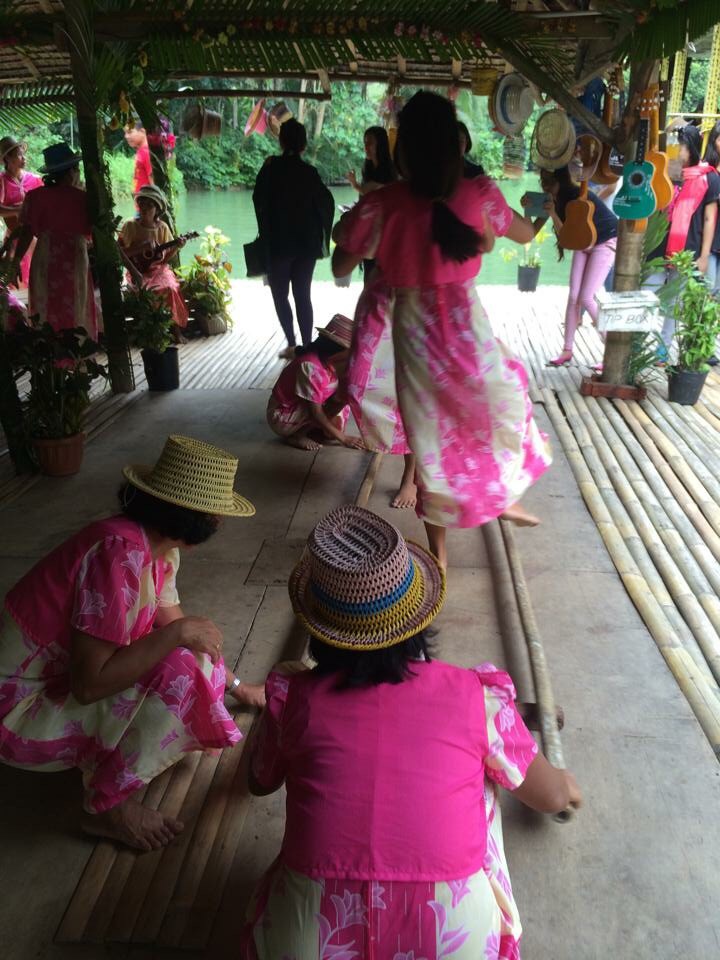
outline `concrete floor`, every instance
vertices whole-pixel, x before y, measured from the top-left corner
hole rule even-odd
[[[719,956],[720,769],[686,702],[625,593],[556,443],[556,463],[525,501],[545,519],[541,528],[516,533],[559,704],[567,714],[563,740],[567,760],[585,792],[586,805],[571,824],[558,825],[506,799],[506,844],[514,887],[525,928],[523,960],[707,960]],[[216,618],[248,679],[261,680],[267,664],[280,657],[292,623],[283,582],[303,539],[317,518],[335,504],[352,500],[364,473],[366,456],[330,447],[316,457],[284,447],[266,431],[263,392],[217,390],[142,397],[117,424],[90,445],[81,475],[65,480],[43,480],[1,513],[0,586],[5,591],[35,560],[79,526],[111,510],[120,468],[126,462],[152,462],[168,432],[183,432],[227,446],[241,457],[237,486],[259,509],[252,521],[228,521],[218,537],[183,559],[179,583],[184,608]],[[0,767],[0,959],[5,960],[57,960],[61,958],[171,958],[183,953],[138,947],[53,944],[52,938],[93,845],[77,833],[78,778],[72,773],[41,776]],[[438,655],[461,664],[504,660],[492,595],[491,575],[480,531],[452,534],[449,600],[439,620]],[[256,878],[276,855],[283,826],[282,797],[254,800],[217,916],[208,957],[232,954],[243,905]],[[371,506],[397,523],[410,536],[422,541],[422,529],[414,516],[390,510],[386,504],[400,473],[401,462],[385,458]]]

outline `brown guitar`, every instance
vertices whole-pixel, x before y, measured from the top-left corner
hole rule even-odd
[[[185,241],[199,237],[199,233],[195,231],[191,231],[165,243],[155,246],[151,251],[147,249],[140,253],[128,259],[137,270],[142,274],[147,273],[155,263],[157,263],[163,256],[165,252],[179,246]]]
[[[608,82],[608,86],[605,95],[603,109],[603,121],[608,127],[612,128],[614,122],[615,106],[615,97],[620,91],[623,82],[622,71],[615,70]],[[608,144],[603,144],[600,159],[593,177],[595,183],[607,185],[616,183],[619,177],[612,169],[610,162],[612,147]]]
[[[558,234],[558,241],[561,247],[568,250],[583,250],[595,246],[597,239],[597,232],[593,220],[595,209],[594,203],[588,199],[588,184],[586,180],[581,182],[579,198],[568,202],[566,209],[566,217],[562,227]]]
[[[652,188],[655,194],[657,203],[656,209],[661,210],[666,208],[671,201],[674,193],[674,188],[668,172],[669,161],[667,155],[659,149],[659,85],[653,85],[644,92],[640,110],[640,117],[650,119],[650,144],[645,159],[652,164],[655,170],[652,180]]]

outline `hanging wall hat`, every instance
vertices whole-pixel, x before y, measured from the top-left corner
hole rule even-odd
[[[262,134],[266,132],[268,124],[267,119],[267,114],[265,110],[265,98],[258,100],[254,106],[245,125],[244,131],[245,137],[249,136],[253,133]]]
[[[574,154],[576,143],[575,131],[566,113],[562,110],[554,108],[545,112],[539,117],[532,135],[531,152],[533,162],[541,169],[556,170],[569,164]]]
[[[495,85],[489,99],[489,109],[496,128],[500,133],[509,136],[514,136],[520,133],[530,117],[534,108],[535,98],[532,90],[523,77],[517,73],[510,73],[502,77]]]
[[[291,112],[283,101],[279,101],[267,112],[267,123],[271,134],[278,139],[282,124],[293,117],[293,113]]]
[[[222,118],[219,113],[209,110],[201,102],[187,107],[182,118],[182,130],[189,135],[191,139],[199,140],[211,136],[219,136],[222,125]]]
[[[592,134],[586,133],[580,135],[577,139],[573,157],[569,165],[571,174],[574,180],[585,181],[592,180],[596,172],[602,153],[602,145],[599,139]]]

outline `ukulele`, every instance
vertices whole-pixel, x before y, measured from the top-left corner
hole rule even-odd
[[[616,69],[610,77],[605,95],[603,107],[603,122],[612,129],[615,113],[615,97],[620,93],[620,86],[623,82],[622,72]],[[606,185],[614,184],[619,178],[611,166],[610,162],[612,150],[611,145],[604,143],[598,165],[593,178],[595,183]]]
[[[640,119],[639,126],[636,159],[625,164],[623,170],[623,184],[613,202],[613,210],[620,219],[631,220],[646,220],[658,206],[652,184],[656,169],[645,159],[650,123],[649,119]]]
[[[561,247],[570,250],[584,250],[594,246],[597,240],[597,232],[593,220],[595,209],[594,203],[588,199],[588,180],[582,180],[580,187],[580,193],[578,198],[567,203],[565,220],[561,229],[558,234],[558,241]]]
[[[646,154],[646,160],[652,164],[655,170],[652,180],[652,188],[655,194],[658,210],[664,210],[671,202],[674,192],[674,188],[668,173],[668,156],[659,150],[659,86],[655,85],[646,90],[641,103],[640,116],[650,121],[650,137],[649,148]]]
[[[179,246],[185,241],[199,237],[199,233],[195,231],[191,231],[163,244],[159,244],[152,250],[146,248],[140,253],[132,257],[128,258],[135,268],[142,273],[147,273],[154,263],[158,262],[166,251]]]

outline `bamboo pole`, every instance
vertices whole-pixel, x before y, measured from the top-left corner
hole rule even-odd
[[[628,405],[623,401],[614,401],[614,407],[618,410],[657,471],[662,478],[713,554],[720,559],[720,535],[701,510],[695,497],[672,466],[663,456],[636,416],[637,411],[642,412],[637,404]],[[687,483],[693,482],[691,475]],[[682,469],[682,463],[675,465]]]
[[[587,411],[581,411],[582,398],[569,392],[562,392],[559,397],[592,476],[603,498],[616,527],[644,578],[646,585],[662,608],[668,621],[701,670],[705,671],[708,665],[717,671],[716,679],[720,678],[720,640],[708,618],[659,539],[603,437]]]
[[[638,472],[633,474],[631,466],[622,465],[642,502],[656,513],[655,503],[666,517],[657,523],[665,530],[677,532],[682,537],[718,596],[720,596],[720,540],[708,526],[707,531],[711,538],[711,544],[707,543],[692,522],[655,466],[613,405],[602,397],[598,403],[632,458]],[[645,479],[642,486],[639,474]]]
[[[678,405],[676,410],[672,404],[651,393],[642,405],[656,424],[667,433],[668,424],[674,433],[668,434],[671,439],[678,438],[695,458],[694,464],[703,467],[704,476],[699,474],[704,483],[706,477],[717,484],[717,489],[709,491],[715,496],[716,501],[720,502],[720,486],[715,479],[720,475],[720,457],[717,446],[720,437],[705,436],[702,419],[693,417],[691,413],[687,413],[687,408]],[[675,439],[676,444],[683,453],[682,448]],[[677,411],[685,411],[684,417]]]
[[[65,19],[75,95],[79,138],[82,152],[90,217],[93,228],[93,238],[103,314],[103,320],[108,347],[109,372],[113,391],[117,393],[131,392],[135,386],[128,345],[121,291],[121,270],[119,254],[113,228],[113,202],[105,177],[105,172],[98,132],[96,88],[92,73],[95,43],[92,18],[92,6],[83,0],[66,0],[64,5]]]
[[[591,477],[576,441],[551,391],[544,388],[543,393],[546,409],[565,451],[566,457],[578,483],[579,489],[605,543],[609,554],[631,598],[688,701],[698,721],[716,753],[720,757],[720,710],[715,689],[710,686],[689,653],[682,645],[659,604],[648,588],[623,540],[614,526],[606,505]]]
[[[544,752],[549,762],[555,767],[561,769],[566,768],[558,724],[557,713],[549,672],[541,637],[534,614],[520,557],[516,544],[511,523],[499,521],[503,537],[516,598],[519,616],[523,627],[533,678],[538,711],[539,727]],[[574,808],[570,806],[552,817],[563,824],[574,816]]]
[[[355,506],[367,508],[369,501],[384,454],[375,452],[369,462],[362,482],[355,500]]]

